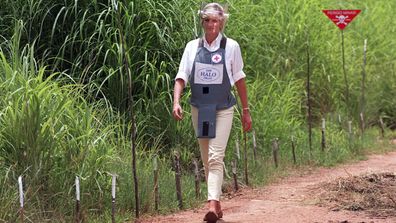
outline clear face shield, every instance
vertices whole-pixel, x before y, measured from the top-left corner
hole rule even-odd
[[[228,11],[228,5],[225,5],[223,6],[218,3],[211,3],[205,4],[204,2],[201,6],[201,8],[198,12],[198,14],[201,19],[201,20],[206,18],[209,17],[217,17],[224,22],[228,19],[229,16]]]

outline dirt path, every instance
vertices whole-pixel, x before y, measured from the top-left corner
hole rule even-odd
[[[280,223],[303,223],[307,222],[342,223],[347,223],[396,222],[396,218],[375,218],[371,217],[365,212],[354,211],[332,210],[328,207],[321,207],[317,205],[319,199],[316,195],[320,194],[320,188],[318,185],[325,182],[330,182],[340,177],[344,177],[355,176],[369,173],[392,172],[396,172],[396,152],[391,152],[381,155],[371,155],[367,160],[334,168],[320,168],[302,173],[294,174],[273,184],[257,189],[243,189],[240,195],[228,200],[222,202],[224,218],[217,223],[257,222]],[[180,223],[184,222],[197,223],[201,223],[206,210],[202,208],[197,210],[189,210],[166,216],[159,216],[151,218],[142,219],[142,222],[167,222]]]

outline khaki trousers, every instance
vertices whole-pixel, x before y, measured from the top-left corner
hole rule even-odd
[[[198,142],[200,147],[201,157],[205,171],[208,193],[208,200],[220,200],[221,190],[223,179],[224,162],[223,161],[225,155],[225,151],[228,141],[232,125],[234,109],[233,107],[226,109],[217,111],[216,116],[216,137],[210,139],[202,138],[198,138]],[[192,121],[196,134],[198,130],[198,110],[195,106],[191,106]]]

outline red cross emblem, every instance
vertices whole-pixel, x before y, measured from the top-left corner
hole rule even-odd
[[[223,57],[219,54],[217,53],[213,55],[212,56],[212,62],[217,63],[221,62],[222,58]]]

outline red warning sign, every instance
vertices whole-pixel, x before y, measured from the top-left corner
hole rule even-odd
[[[361,11],[362,10],[322,10],[326,15],[332,21],[342,30],[354,19],[354,17],[358,15]]]

